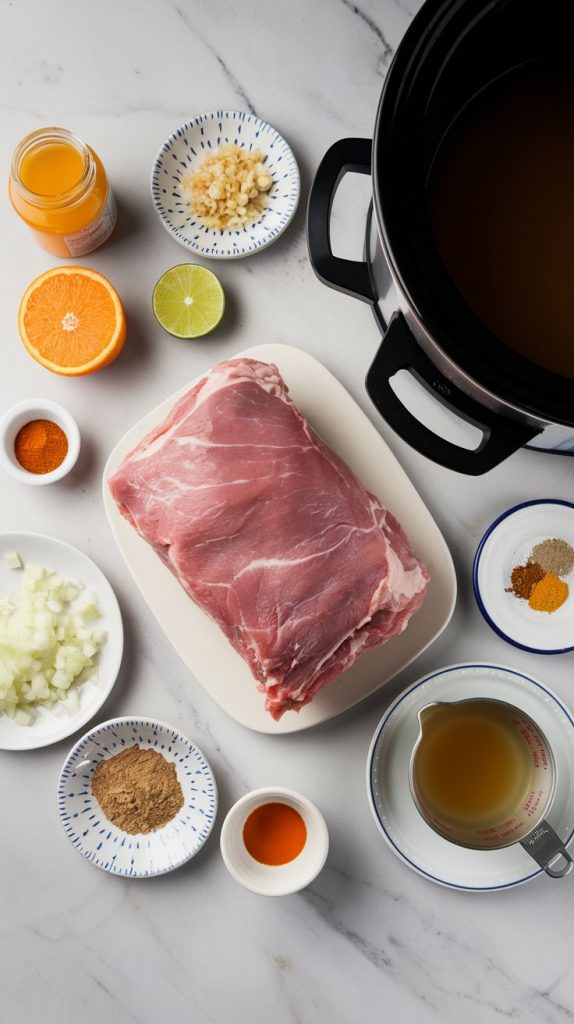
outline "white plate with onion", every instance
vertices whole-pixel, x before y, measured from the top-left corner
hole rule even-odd
[[[28,608],[23,617],[17,644],[8,648],[3,637],[3,622],[7,614],[0,603],[0,709],[5,707],[8,677],[19,693],[25,693],[29,684],[25,681],[30,675],[26,662],[26,645],[36,643],[45,650],[34,651],[36,685],[41,698],[30,704],[21,703],[19,707],[24,713],[13,717],[4,710],[0,710],[0,750],[25,750],[50,745],[74,733],[94,716],[110,693],[119,672],[123,650],[123,627],[119,605],[109,582],[92,560],[76,548],[50,537],[30,533],[0,532],[0,602],[7,596],[16,598],[21,591],[24,567],[38,566],[57,574],[65,581],[78,581],[82,586],[77,596],[67,604],[55,599],[48,608],[43,580],[39,578],[37,585],[39,621],[35,621],[34,612]],[[63,697],[50,706],[42,702],[41,695],[49,693],[48,700],[56,695],[54,684],[42,680],[54,646],[42,631],[57,629],[59,615],[67,630],[66,645],[69,649],[59,678]],[[76,627],[72,618],[89,608],[86,619],[79,615]],[[68,687],[67,671],[74,674],[74,681]],[[16,554],[23,566],[12,568],[10,563],[16,564]],[[83,658],[86,667],[79,673]],[[99,642],[93,643],[94,633]]]

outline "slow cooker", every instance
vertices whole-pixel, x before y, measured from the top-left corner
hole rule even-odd
[[[425,188],[429,166],[446,129],[469,101],[501,75],[530,61],[550,58],[557,62],[571,62],[574,37],[574,4],[569,0],[547,0],[543,7],[529,0],[427,0],[407,30],[386,76],[376,118],[373,140],[352,138],[338,140],[325,154],[313,181],[308,208],[308,245],[312,266],[323,283],[369,302],[384,336],[366,378],[367,391],[382,416],[403,439],[430,459],[455,471],[476,475],[489,471],[521,447],[574,455],[574,380],[547,370],[511,350],[474,315],[449,277],[436,248],[427,211]],[[364,262],[355,262],[334,256],[329,238],[332,200],[343,175],[350,171],[372,175],[373,195],[366,231]],[[473,448],[465,447],[430,429],[402,399],[393,379],[404,369],[453,414],[480,428],[480,443]]]

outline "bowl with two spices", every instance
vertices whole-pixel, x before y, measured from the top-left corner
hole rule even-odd
[[[549,654],[565,653],[574,650],[574,504],[561,499],[542,499],[522,503],[507,510],[492,523],[479,544],[474,561],[473,582],[476,600],[482,615],[494,631],[512,645],[532,653]]]
[[[128,877],[143,878],[163,874],[180,867],[199,851],[211,832],[217,812],[217,788],[212,770],[200,749],[180,731],[167,724],[149,718],[123,717],[105,722],[89,731],[71,750],[62,769],[58,785],[58,799],[60,820],[71,843],[90,862],[111,873]]]

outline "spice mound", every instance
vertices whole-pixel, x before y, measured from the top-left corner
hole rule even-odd
[[[533,549],[529,561],[537,563],[546,572],[552,573],[558,576],[567,576],[574,567],[574,550],[569,543],[562,539],[552,538],[537,544]]]
[[[507,592],[513,592],[517,597],[528,600],[534,588],[544,577],[544,571],[538,563],[530,562],[525,565],[516,566],[512,571],[511,576],[511,587],[507,588]]]
[[[260,218],[267,205],[267,195],[273,184],[272,176],[264,164],[265,156],[260,149],[249,151],[230,143],[207,155],[197,171],[183,180],[184,194],[193,213],[202,220],[206,227],[218,230],[234,229],[239,230]]]
[[[536,611],[543,611],[549,613],[556,611],[565,601],[568,596],[569,590],[568,585],[556,575],[550,572],[546,572],[543,577],[534,587],[529,598],[529,607]]]
[[[138,745],[134,745],[103,761],[97,766],[92,779],[92,792],[107,818],[121,830],[130,834],[149,833],[162,827],[173,819],[184,804],[183,792],[177,777],[175,765],[167,761],[162,754],[152,749],[141,749]]]
[[[527,601],[532,610],[551,614],[563,605],[569,594],[569,586],[562,577],[569,575],[574,568],[574,548],[565,540],[558,538],[549,538],[535,545],[525,565],[516,565],[511,572],[510,586],[505,589],[519,598]]]
[[[27,423],[17,433],[14,444],[14,453],[20,465],[28,472],[36,474],[44,474],[52,472],[62,464],[68,452],[68,439],[64,431],[55,423],[46,419],[37,419]]]

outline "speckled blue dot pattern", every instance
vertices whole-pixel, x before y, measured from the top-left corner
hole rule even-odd
[[[202,257],[228,259],[244,257],[271,244],[285,229],[295,213],[300,193],[300,179],[297,165],[289,145],[272,126],[253,115],[241,112],[220,110],[202,114],[180,126],[161,147],[153,167],[151,184],[153,201],[162,223],[179,243]],[[273,179],[266,210],[258,221],[240,230],[217,231],[208,228],[192,214],[183,194],[183,180],[197,169],[209,150],[215,151],[228,142],[249,150],[260,148],[266,156],[266,162]]]
[[[180,866],[196,854],[210,834],[217,813],[217,789],[212,771],[202,752],[180,732],[167,725],[145,718],[122,718],[105,723],[88,732],[71,751],[61,772],[58,788],[59,815],[68,838],[80,853],[98,867],[119,875],[142,878],[166,873]],[[91,780],[98,763],[136,744],[143,748],[153,748],[174,764],[184,795],[184,805],[172,821],[160,829],[147,834],[130,835],[117,828],[106,818],[91,792]]]

